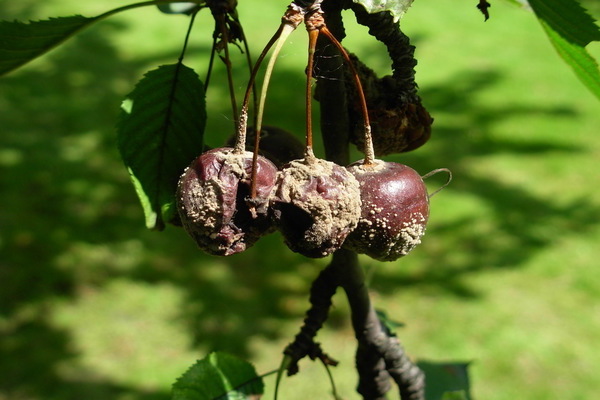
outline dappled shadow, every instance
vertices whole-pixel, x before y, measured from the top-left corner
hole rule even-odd
[[[0,342],[0,354],[2,358],[0,365],[0,390],[4,398],[29,398],[33,396],[46,399],[83,399],[98,400],[125,396],[138,400],[156,400],[169,398],[169,393],[157,391],[145,391],[138,388],[121,385],[96,377],[93,371],[88,372],[89,377],[85,380],[61,376],[58,367],[68,362],[76,362],[77,354],[73,351],[69,331],[52,327],[44,314],[41,312],[37,314],[14,318],[2,327],[2,338]]]
[[[68,50],[49,54],[43,66],[0,78],[1,129],[0,178],[1,207],[0,266],[0,381],[4,394],[63,399],[97,399],[119,396],[141,400],[167,398],[167,393],[130,387],[95,377],[92,370],[88,379],[68,379],[59,372],[64,363],[76,363],[80,356],[68,331],[50,320],[54,301],[74,301],[88,289],[100,289],[116,279],[155,284],[167,282],[182,290],[183,298],[179,315],[193,346],[227,351],[249,357],[248,337],[281,338],[284,320],[301,323],[310,281],[316,276],[320,265],[288,251],[277,234],[264,238],[251,251],[224,259],[203,255],[180,229],[169,226],[165,232],[146,232],[138,202],[116,150],[114,128],[120,101],[153,58],[127,62],[105,38],[123,27],[107,22],[71,41]],[[385,294],[399,287],[429,287],[463,297],[480,295],[462,277],[493,268],[515,268],[558,239],[562,232],[585,232],[600,215],[600,211],[583,198],[568,204],[558,204],[523,187],[471,172],[480,157],[495,153],[528,154],[577,153],[586,151],[573,145],[493,138],[485,133],[489,127],[509,115],[552,115],[573,118],[577,113],[569,108],[525,107],[509,103],[495,108],[477,101],[477,93],[503,80],[501,73],[490,71],[456,76],[451,85],[424,89],[420,92],[432,114],[454,112],[462,118],[452,125],[435,124],[430,153],[418,151],[410,155],[410,164],[420,171],[436,166],[449,166],[456,177],[448,191],[467,193],[487,205],[492,219],[484,222],[470,216],[444,224],[436,223],[435,234],[444,238],[438,247],[430,248],[420,271],[384,270],[374,278],[374,287]],[[303,67],[292,69],[280,68],[275,71],[264,122],[289,129],[301,137],[304,130]],[[208,105],[216,119],[209,121],[208,144],[218,147],[233,131],[228,101]],[[215,83],[224,81],[223,68],[216,68],[209,95],[226,99],[227,89]],[[177,50],[155,55],[156,60],[176,59]],[[235,72],[245,76],[246,66],[235,65]]]

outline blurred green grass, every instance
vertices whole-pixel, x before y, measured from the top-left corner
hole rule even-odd
[[[163,233],[145,231],[141,210],[116,151],[114,125],[120,102],[146,70],[176,61],[188,21],[182,16],[165,16],[151,8],[132,11],[100,23],[26,67],[0,80],[0,399],[166,399],[174,379],[209,350],[228,351],[252,360],[263,373],[278,366],[281,352],[301,324],[311,281],[328,260],[307,260],[288,251],[277,234],[266,238],[245,254],[223,259],[202,255],[182,231],[170,227]],[[433,198],[430,226],[421,246],[408,257],[389,264],[361,258],[369,274],[375,303],[393,318],[407,324],[398,332],[410,354],[417,359],[474,361],[471,367],[474,396],[483,399],[593,399],[598,389],[595,367],[600,364],[597,336],[600,326],[600,278],[598,273],[600,205],[598,193],[600,149],[598,104],[556,55],[532,14],[495,2],[490,20],[485,23],[472,4],[441,0],[433,7],[416,1],[402,23],[417,48],[417,77],[423,99],[435,119],[432,141],[417,151],[389,159],[405,162],[423,173],[444,165],[456,176],[451,186]],[[283,50],[267,102],[266,121],[303,135],[303,93],[306,35],[298,31]],[[326,352],[343,362],[333,371],[341,396],[353,400],[356,377],[353,368],[354,341],[343,296],[338,294],[330,320],[319,338]],[[24,20],[79,13],[90,16],[103,12],[115,4],[51,0],[2,4],[3,18]],[[233,130],[222,65],[217,64],[209,92],[208,144],[220,144]],[[256,7],[241,1],[240,14],[255,55],[272,34],[287,3]],[[281,398],[325,398],[330,391],[322,366],[305,361],[298,376],[286,379]],[[387,72],[385,53],[347,13],[347,46],[381,74]],[[207,11],[198,18],[186,63],[204,75],[213,24]],[[239,93],[243,91],[248,74],[241,55],[236,54]],[[598,59],[600,50],[597,43],[589,48]],[[432,177],[432,189],[441,183]]]

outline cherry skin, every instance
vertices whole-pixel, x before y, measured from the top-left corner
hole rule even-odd
[[[349,233],[355,228],[360,216],[360,195],[358,182],[346,169],[331,162],[319,159],[312,156],[290,162],[280,172],[272,201],[273,214],[277,228],[282,234],[286,243],[291,250],[308,257],[317,258],[326,256],[339,249]]]
[[[177,207],[184,229],[197,243],[200,248],[209,254],[225,256],[241,252],[251,246],[262,236],[275,230],[269,214],[269,200],[275,185],[278,169],[268,160],[260,155],[257,160],[256,197],[250,200],[251,189],[250,178],[253,156],[251,152],[236,152],[231,148],[226,147],[209,150],[198,157],[184,172],[179,180],[177,194]]]
[[[426,225],[429,215],[429,198],[426,187],[420,175],[410,167],[399,163],[376,160],[372,165],[363,165],[362,161],[354,163],[347,167],[359,182],[362,202],[361,217],[356,228],[347,238],[344,246],[361,254],[366,254],[375,259],[382,261],[393,261],[407,254],[418,244],[425,231]]]

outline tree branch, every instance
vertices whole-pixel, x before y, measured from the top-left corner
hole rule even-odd
[[[313,358],[319,358],[324,361],[328,360],[333,361],[329,364],[336,364],[336,362],[331,360],[327,355],[322,352],[319,345],[313,341],[317,333],[321,328],[328,317],[330,308],[332,303],[331,299],[335,293],[338,287],[337,280],[334,269],[330,268],[333,262],[319,274],[319,275],[313,282],[310,293],[310,307],[306,314],[303,325],[293,341],[284,351],[285,354],[291,357],[291,362],[288,368],[288,375],[293,375],[298,372],[298,362],[307,355]]]
[[[379,350],[379,346],[374,343],[375,339],[381,340],[379,333],[380,322],[371,303],[364,272],[359,265],[356,253],[343,249],[333,255],[341,261],[335,264],[340,269],[336,270],[340,285],[344,290],[351,309],[352,324],[358,344],[356,356],[356,365],[359,376],[359,382],[357,390],[365,399],[384,399],[386,394],[390,389],[390,376],[386,368],[386,364]]]
[[[354,11],[358,23],[367,26],[370,34],[386,46],[392,63],[393,76],[397,83],[398,94],[403,97],[403,102],[415,102],[418,100],[417,93],[417,85],[415,81],[415,72],[414,68],[417,62],[414,56],[415,47],[411,45],[408,36],[404,35],[399,26],[399,22],[393,22],[393,16],[388,12],[381,12],[369,14],[362,5],[353,2],[350,7]]]

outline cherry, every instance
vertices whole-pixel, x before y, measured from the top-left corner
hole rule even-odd
[[[360,216],[360,194],[358,181],[345,169],[331,162],[308,156],[304,158],[292,161],[283,168],[279,175],[272,202],[273,213],[276,226],[282,234],[286,243],[291,250],[308,257],[317,258],[326,256],[339,249],[349,233],[356,227]]]
[[[360,186],[362,205],[361,217],[356,228],[347,238],[343,246],[362,254],[366,254],[375,259],[382,261],[393,261],[409,253],[414,247],[420,243],[420,239],[424,233],[429,215],[429,196],[422,178],[415,170],[403,164],[374,160],[371,164],[365,164],[361,161],[356,162],[347,167],[358,181]]]
[[[269,198],[276,182],[277,168],[266,158],[259,156],[257,160],[257,171],[255,180],[256,194],[252,199],[250,180],[253,154],[249,152],[238,152],[231,148],[225,147],[210,150],[199,156],[184,172],[179,180],[177,194],[178,210],[183,226],[189,235],[194,238],[200,248],[210,254],[226,256],[240,252],[251,246],[262,236],[274,230],[269,214]]]

